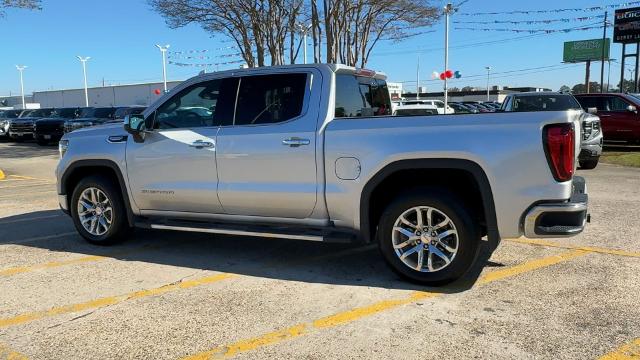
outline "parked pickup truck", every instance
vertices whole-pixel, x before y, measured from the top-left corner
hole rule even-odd
[[[580,143],[580,111],[412,116],[391,116],[391,105],[384,74],[338,65],[315,64],[233,70],[197,76],[177,86],[139,116],[130,116],[122,123],[78,130],[65,135],[60,143],[61,160],[56,170],[60,208],[71,215],[78,232],[92,244],[109,244],[125,238],[133,227],[320,241],[376,242],[390,267],[404,277],[423,284],[438,285],[460,278],[472,265],[485,235],[492,247],[502,238],[571,236],[582,232],[588,217],[584,179],[574,175]]]

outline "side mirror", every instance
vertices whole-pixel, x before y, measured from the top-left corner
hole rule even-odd
[[[139,142],[144,142],[144,135],[147,130],[145,121],[144,117],[140,114],[132,114],[124,116],[124,128],[129,134],[133,135],[134,141]]]
[[[632,112],[637,113],[637,109],[636,106],[632,105],[628,105],[630,106],[627,106],[627,110],[630,112]]]
[[[591,108],[587,108],[587,113],[592,114],[597,114],[598,110],[596,107],[589,107]]]

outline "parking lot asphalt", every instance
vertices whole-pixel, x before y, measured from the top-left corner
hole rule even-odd
[[[75,233],[71,221],[57,207],[53,170],[57,160],[57,148],[0,142],[0,168],[6,173],[0,187],[0,359],[116,359],[297,358],[320,359],[355,358],[434,359],[488,358],[497,359],[625,359],[640,356],[640,187],[640,170],[603,164],[590,171],[578,171],[587,179],[592,220],[585,232],[573,238],[536,240],[506,238],[482,265],[459,282],[440,288],[426,288],[406,283],[389,271],[374,246],[365,246],[137,230],[129,241],[113,247],[97,247],[86,243]]]

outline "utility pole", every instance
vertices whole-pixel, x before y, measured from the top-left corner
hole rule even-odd
[[[487,71],[487,102],[491,101],[490,100],[490,74],[491,68],[490,66],[486,66],[485,68]]]
[[[19,71],[20,75],[21,92],[22,108],[24,110],[26,108],[24,91],[23,72],[27,67],[28,66],[22,65],[16,65],[16,69]]]
[[[606,44],[607,28],[607,21],[608,13],[606,10],[605,13],[603,27],[602,49],[601,64],[601,76],[600,80],[601,86],[601,93],[604,92],[604,78],[605,56],[605,48]]]
[[[89,108],[88,94],[87,77],[86,66],[86,62],[91,58],[89,57],[84,57],[77,56],[78,60],[82,63],[84,80],[84,84],[85,102],[85,106]]]
[[[587,60],[586,63],[585,86],[587,95],[589,92],[590,94],[590,76],[591,60]]]
[[[161,51],[162,55],[163,75],[164,92],[166,93],[167,91],[167,86],[166,65],[166,53],[170,46],[169,44],[163,46],[156,44],[156,47]]]
[[[449,3],[444,7],[445,19],[445,67],[444,71],[446,72],[449,66],[448,61],[449,51],[448,47],[449,43],[449,16],[456,11],[455,10],[452,4]],[[444,84],[444,104],[445,114],[448,107],[448,80],[445,75]]]

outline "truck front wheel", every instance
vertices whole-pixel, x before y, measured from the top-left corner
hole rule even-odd
[[[74,224],[79,234],[89,242],[98,245],[109,245],[124,239],[130,230],[128,225],[125,207],[121,195],[113,181],[107,177],[95,175],[85,178],[80,181],[73,192],[70,208]]]
[[[464,203],[444,189],[414,189],[399,196],[389,204],[381,217],[377,232],[379,247],[386,261],[394,271],[403,277],[420,284],[434,286],[446,284],[463,276],[471,267],[476,256],[480,239],[479,226],[474,222],[474,218]]]

